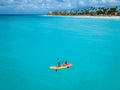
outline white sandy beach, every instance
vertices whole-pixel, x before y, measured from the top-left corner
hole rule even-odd
[[[120,16],[74,16],[76,17],[80,17],[93,18],[111,18],[116,19],[120,19]]]
[[[46,16],[50,16],[63,17],[69,17],[82,18],[105,18],[108,19],[106,18],[111,19],[109,18],[114,19],[120,19],[120,16],[68,16],[56,15],[43,15]]]

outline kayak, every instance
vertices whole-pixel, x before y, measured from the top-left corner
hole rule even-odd
[[[64,64],[60,66],[50,66],[49,68],[52,70],[58,70],[68,68],[72,66],[72,64]]]

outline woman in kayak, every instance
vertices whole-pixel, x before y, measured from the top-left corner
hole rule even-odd
[[[66,60],[65,63],[65,65],[69,65],[68,60]],[[69,66],[66,67],[69,68]]]
[[[68,60],[66,60],[65,63],[65,65],[68,65]]]

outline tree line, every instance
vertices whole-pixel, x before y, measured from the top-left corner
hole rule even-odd
[[[103,7],[91,7],[87,9],[79,10],[80,9],[75,10],[77,9],[65,10],[58,11],[48,12],[47,15],[78,15],[76,16],[81,15],[95,16],[120,16],[120,7],[119,9],[116,5],[116,7],[107,8]]]

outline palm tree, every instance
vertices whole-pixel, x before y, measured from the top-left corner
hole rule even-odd
[[[97,7],[99,8],[91,7],[87,9],[82,10],[78,9],[72,9],[68,11],[69,10],[59,11],[48,12],[47,15],[93,15],[91,16],[96,15],[120,15],[120,8],[118,8],[117,6],[113,8]]]

